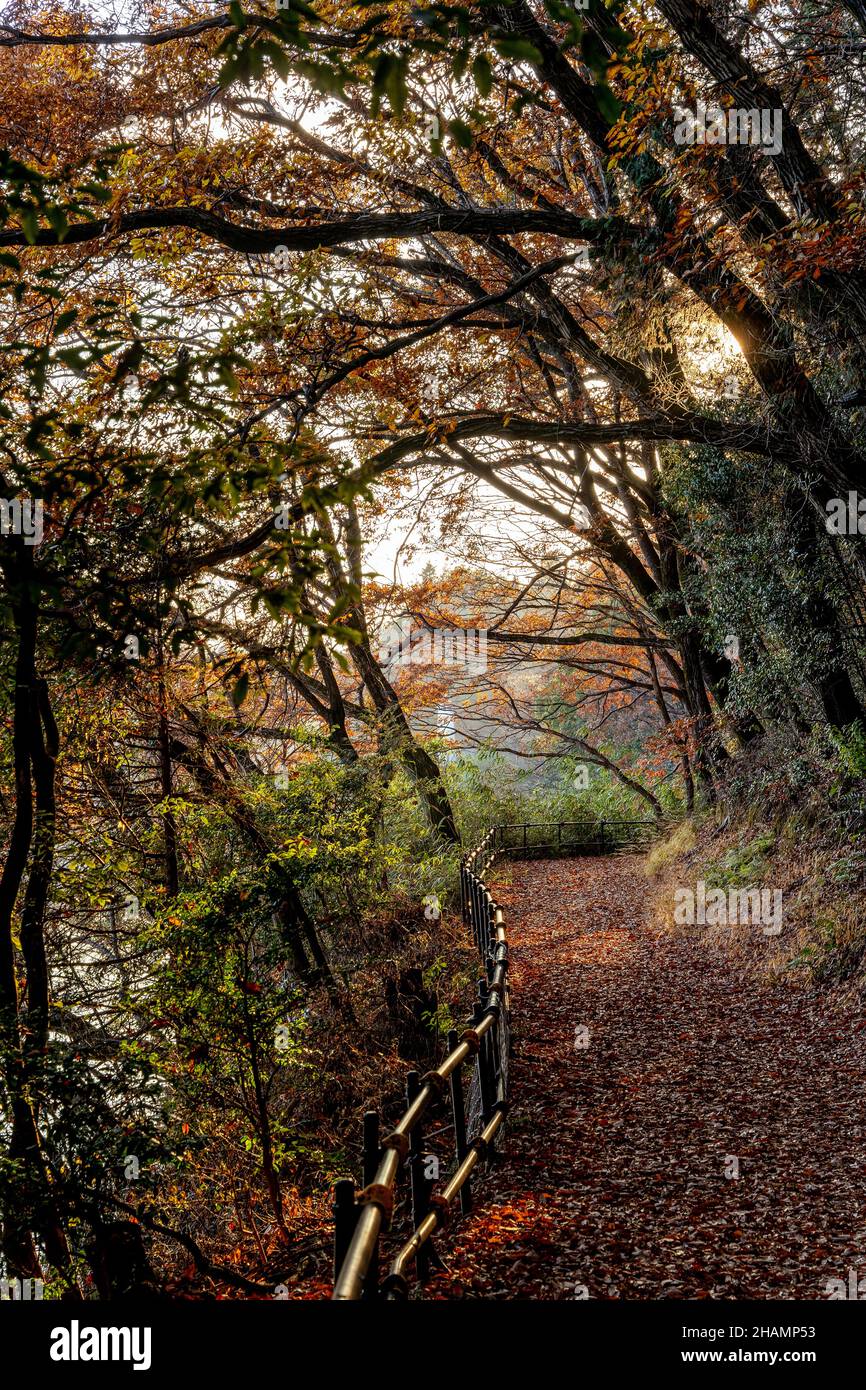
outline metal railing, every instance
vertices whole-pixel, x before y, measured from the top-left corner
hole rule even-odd
[[[513,857],[530,857],[534,855],[613,853],[633,850],[646,844],[658,834],[659,826],[655,819],[609,819],[598,821],[589,821],[507,824],[496,827],[497,848]]]
[[[506,825],[494,826],[460,864],[461,914],[479,954],[485,974],[478,980],[478,998],[468,1027],[448,1032],[448,1054],[439,1067],[421,1076],[414,1070],[407,1077],[406,1108],[393,1130],[380,1139],[378,1112],[365,1114],[363,1142],[363,1187],[357,1194],[350,1178],[336,1183],[334,1207],[334,1300],[401,1299],[409,1294],[408,1267],[414,1262],[417,1277],[423,1281],[432,1263],[439,1263],[431,1238],[447,1222],[457,1196],[464,1216],[472,1207],[471,1176],[479,1164],[492,1153],[508,1109],[508,1060],[510,1039],[507,942],[503,910],[494,900],[484,880],[500,856],[611,852],[644,845],[654,821],[620,821]],[[399,1179],[406,1170],[412,1233],[392,1258],[389,1273],[380,1281],[381,1237],[396,1217]],[[439,1193],[432,1190],[441,1165],[437,1153],[424,1151],[429,1118],[448,1098],[451,1122],[427,1134],[428,1143],[453,1130],[452,1172]],[[464,1098],[463,1067],[472,1058],[474,1065],[469,1089]]]

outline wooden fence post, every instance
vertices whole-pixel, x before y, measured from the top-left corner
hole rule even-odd
[[[333,1266],[335,1284],[336,1282],[354,1233],[358,1212],[355,1200],[355,1182],[351,1179],[340,1179],[335,1183],[332,1210],[334,1223]]]
[[[429,1185],[424,1173],[423,1132],[424,1126],[420,1121],[414,1127],[410,1140],[409,1159],[412,1215],[412,1228],[416,1231],[429,1210]],[[417,1276],[420,1282],[425,1281],[429,1267],[429,1250],[426,1244],[417,1251],[415,1259]],[[407,1073],[406,1096],[408,1107],[412,1104],[420,1090],[419,1072],[412,1070]]]
[[[458,1066],[450,1075],[450,1090],[455,1140],[455,1155],[456,1167],[460,1166],[468,1151],[466,1128],[466,1120],[461,1070]],[[461,1214],[467,1215],[472,1208],[471,1179],[467,1179],[460,1191]],[[457,1048],[459,1041],[458,1031],[453,1029],[448,1031],[447,1044],[449,1054]]]
[[[489,1035],[485,1034],[481,1041],[478,1056],[478,1077],[482,1108],[483,1125],[487,1124],[491,1118],[495,1097],[492,1090],[489,1045]],[[479,999],[474,1011],[474,1022],[476,1026],[484,1019],[488,994],[486,980],[478,980]]]
[[[364,1113],[363,1124],[363,1184],[365,1188],[373,1183],[380,1159],[379,1134],[379,1117],[377,1111],[369,1111]],[[379,1274],[379,1240],[377,1239],[365,1280],[362,1297],[367,1300],[378,1298]]]

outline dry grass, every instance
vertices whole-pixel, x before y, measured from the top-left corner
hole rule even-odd
[[[828,832],[825,827],[805,826],[791,816],[771,832],[757,820],[722,830],[707,821],[703,825],[685,822],[647,856],[646,871],[652,882],[652,916],[659,930],[677,933],[700,933],[710,954],[722,950],[738,958],[744,968],[781,980],[806,977],[815,987],[832,988],[846,995],[866,996],[866,850],[859,841]],[[686,926],[674,923],[674,889],[695,885],[702,878],[708,886],[772,888],[782,891],[783,914],[781,935],[768,936],[756,925]]]

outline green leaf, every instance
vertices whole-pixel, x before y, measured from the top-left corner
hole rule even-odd
[[[582,34],[580,46],[583,60],[599,78],[603,78],[606,73],[609,59],[606,47],[599,35],[592,30],[586,29]]]
[[[88,364],[90,360],[86,351],[82,349],[64,349],[59,351],[55,354],[56,358],[61,362],[76,371],[83,371]]]
[[[610,124],[614,124],[619,118],[624,108],[622,103],[615,95],[607,85],[600,85],[594,88],[596,103],[601,114]]]
[[[262,52],[268,56],[275,71],[284,80],[288,77],[292,69],[291,61],[285,50],[276,43],[267,42],[261,45]]]
[[[374,116],[378,114],[381,96],[386,94],[393,113],[398,116],[402,114],[406,103],[406,59],[397,57],[391,54],[381,53],[377,59],[373,70],[371,111]]]
[[[239,390],[239,383],[236,375],[230,363],[221,360],[217,365],[217,377],[220,383],[228,388],[233,395]]]
[[[466,123],[459,119],[453,119],[448,124],[448,130],[455,142],[462,148],[471,148],[474,142],[474,135],[472,130]]]
[[[390,69],[386,83],[386,90],[392,110],[396,116],[401,116],[405,108],[407,96],[406,73],[406,59],[395,59]]]
[[[495,46],[498,52],[503,58],[526,61],[537,64],[542,63],[542,56],[540,52],[533,44],[526,40],[517,38],[503,38],[495,40]]]
[[[28,243],[32,245],[36,243],[39,227],[37,213],[35,208],[28,207],[21,214],[21,223],[23,232]]]
[[[565,3],[561,0],[544,0],[546,10],[555,21],[567,25],[569,30],[569,34],[561,46],[563,48],[571,47],[578,42],[585,23],[585,15],[576,11],[572,5]]]
[[[469,52],[468,45],[464,44],[459,48],[454,57],[452,64],[452,69],[453,75],[458,81],[462,78],[468,66]]]
[[[236,682],[230,696],[231,702],[236,709],[239,709],[244,702],[247,696],[249,688],[249,674],[243,673]]]
[[[490,63],[485,55],[479,54],[475,59],[472,66],[472,73],[475,84],[481,96],[488,97],[492,88],[492,71]]]
[[[75,308],[71,308],[62,312],[57,318],[55,324],[55,336],[60,336],[76,319],[79,311]]]
[[[57,234],[59,243],[63,241],[69,228],[69,225],[65,210],[59,204],[46,209],[46,216],[49,223]]]

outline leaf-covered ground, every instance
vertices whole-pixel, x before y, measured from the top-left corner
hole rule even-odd
[[[771,948],[757,927],[735,929],[755,936],[745,952],[722,933],[712,940],[703,928],[664,929],[647,919],[648,884],[639,858],[625,857],[514,864],[497,886],[512,940],[513,1105],[503,1157],[477,1186],[477,1209],[438,1242],[448,1268],[434,1277],[423,1295],[433,1299],[716,1298],[826,1298],[828,1279],[847,1279],[849,1267],[866,1276],[866,1035],[859,1007],[813,992],[803,981],[770,984],[754,968],[754,955]]]

